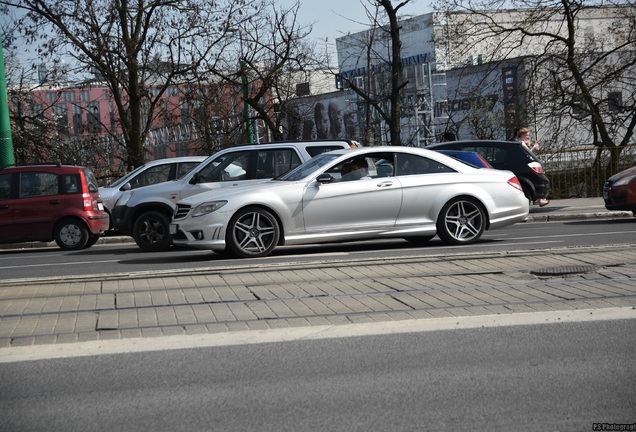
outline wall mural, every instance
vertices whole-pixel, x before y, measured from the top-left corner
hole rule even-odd
[[[313,101],[300,101],[294,105],[288,128],[288,140],[314,140],[337,139],[347,139],[359,141],[361,137],[359,133],[358,116],[354,105],[347,106],[344,97]]]

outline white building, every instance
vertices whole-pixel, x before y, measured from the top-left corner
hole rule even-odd
[[[451,130],[461,138],[472,138],[487,131],[476,131],[474,122],[480,110],[489,112],[484,128],[497,128],[489,134],[494,138],[505,139],[513,127],[523,125],[539,131],[552,126],[540,122],[548,116],[542,112],[543,100],[533,99],[535,92],[532,88],[539,79],[530,75],[535,57],[554,51],[563,50],[564,46],[550,41],[547,36],[521,37],[519,32],[508,32],[522,23],[531,32],[549,32],[560,35],[564,33],[563,17],[552,10],[502,10],[477,13],[454,12],[450,13],[431,13],[403,20],[401,26],[403,80],[408,82],[402,92],[403,117],[402,126],[402,142],[409,145],[422,146],[435,142],[444,131]],[[388,33],[379,28],[371,29],[341,37],[336,40],[340,74],[336,77],[337,91],[299,100],[299,111],[305,120],[307,129],[311,119],[308,115],[319,101],[337,104],[342,117],[349,119],[343,136],[372,144],[385,143],[388,139],[385,123],[372,111],[368,116],[367,103],[350,88],[355,87],[370,95],[386,94],[388,86],[387,64],[390,60],[390,44]],[[583,50],[606,51],[626,42],[630,28],[624,15],[625,7],[582,8],[577,17],[577,45]]]

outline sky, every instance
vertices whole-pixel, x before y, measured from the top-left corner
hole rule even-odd
[[[366,15],[364,5],[369,5],[369,0],[300,0],[301,4],[298,14],[298,19],[301,24],[313,24],[312,39],[321,40],[327,37],[335,49],[335,39],[349,33],[354,33],[368,28],[370,24]],[[399,10],[398,15],[402,17],[407,16],[417,16],[432,12],[430,5],[431,0],[411,0],[408,4]],[[288,7],[294,4],[295,0],[279,0],[280,4]],[[399,1],[393,1],[394,5],[398,5]]]
[[[369,27],[370,23],[366,15],[364,5],[369,6],[370,0],[300,0],[301,4],[297,17],[299,22],[304,25],[313,25],[313,30],[310,36],[314,41],[319,42],[328,39],[329,50],[335,53],[335,40],[344,35],[361,31]],[[400,17],[416,16],[432,12],[431,0],[411,0],[406,6],[402,7],[398,13]],[[279,4],[285,7],[292,7],[297,0],[277,0]],[[23,60],[28,56],[25,51],[22,56]],[[395,0],[392,4],[396,5],[400,2]]]

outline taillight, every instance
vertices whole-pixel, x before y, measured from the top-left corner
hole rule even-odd
[[[93,210],[93,203],[91,195],[89,193],[85,193],[82,195],[83,199],[83,203],[84,209],[85,211],[89,211]]]
[[[533,170],[533,171],[539,174],[543,174],[543,170],[542,165],[538,162],[532,162],[527,165]]]
[[[517,177],[515,176],[514,176],[508,180],[507,183],[511,186],[517,189],[522,192],[523,192],[522,186],[521,185]]]

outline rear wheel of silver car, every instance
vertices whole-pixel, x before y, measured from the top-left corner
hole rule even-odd
[[[474,243],[481,237],[485,229],[487,221],[486,213],[482,206],[477,200],[467,197],[460,197],[450,201],[442,208],[437,221],[437,233],[439,237],[444,243],[456,245]]]
[[[56,243],[61,249],[68,250],[76,250],[84,248],[89,239],[88,229],[82,221],[74,219],[64,219],[56,225],[54,232],[54,239]]]
[[[170,246],[171,238],[169,231],[169,225],[170,221],[167,216],[160,212],[155,211],[151,211],[141,215],[135,222],[133,228],[133,237],[137,245],[143,250],[147,252],[156,252],[165,250]]]
[[[280,229],[277,220],[271,213],[264,209],[253,207],[244,209],[238,212],[233,216],[228,225],[226,237],[227,246],[230,252],[240,257],[263,257],[269,255],[277,245],[280,237]]]

